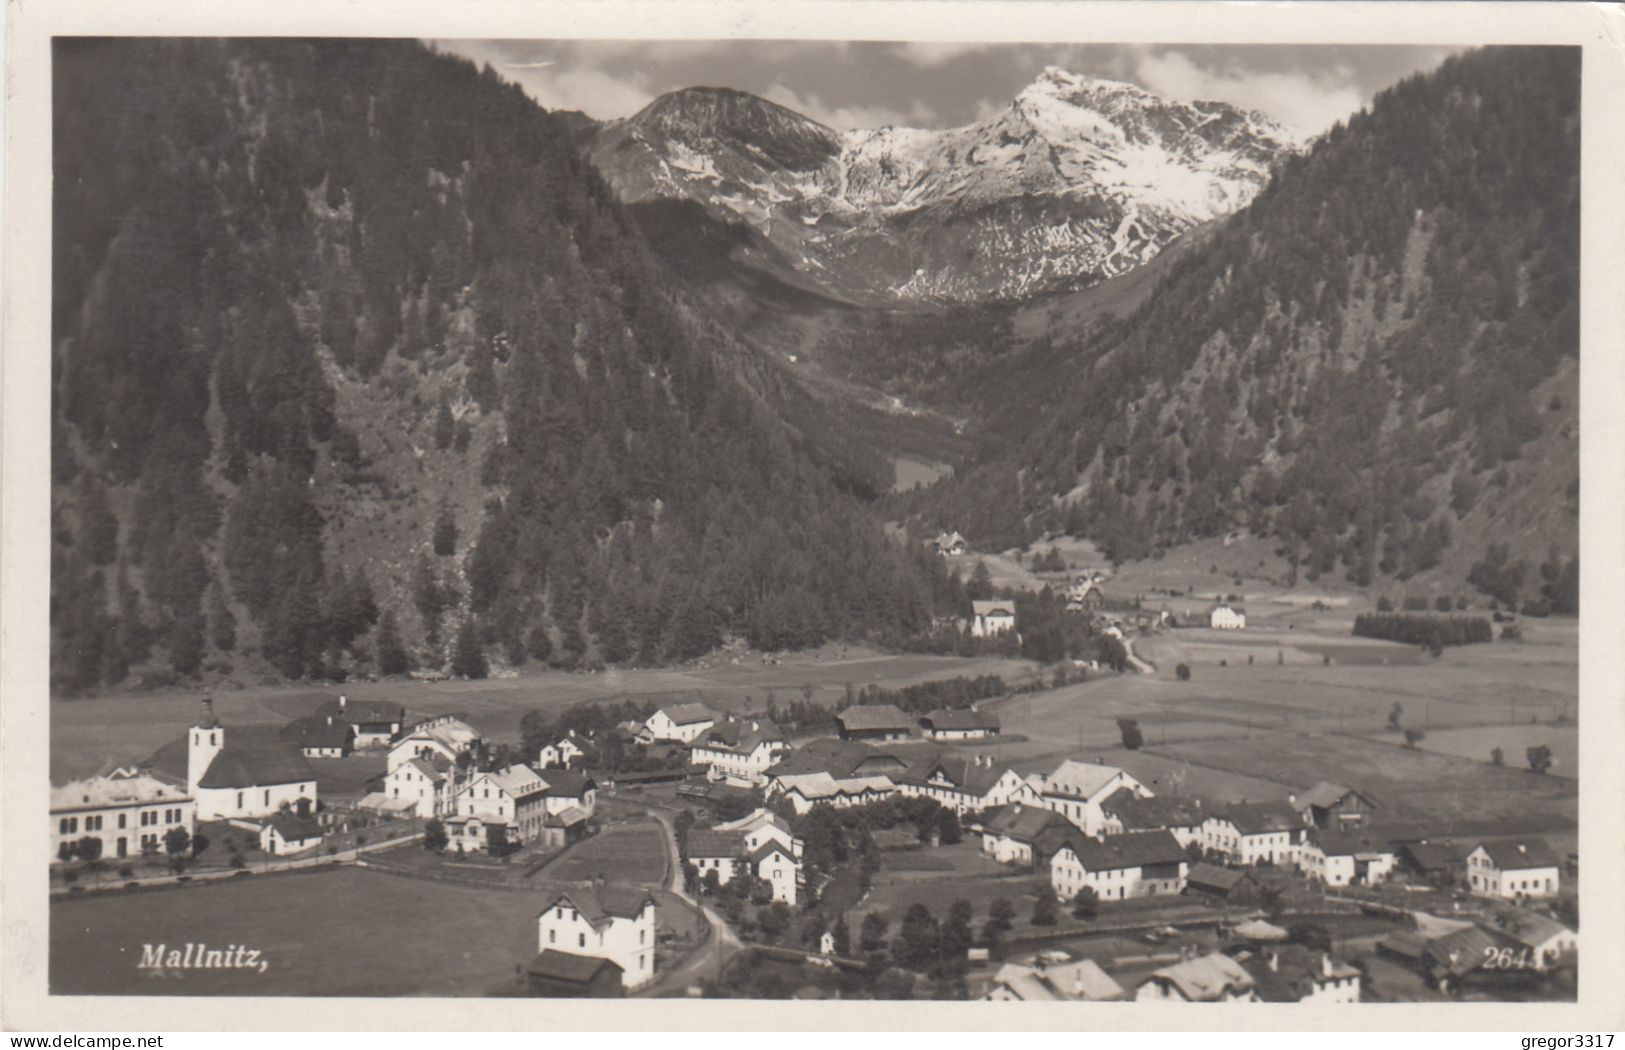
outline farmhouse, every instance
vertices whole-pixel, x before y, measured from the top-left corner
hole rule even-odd
[[[1052,854],[1068,841],[1075,830],[1071,824],[1057,813],[1041,805],[1014,802],[991,811],[982,822],[982,852],[1002,863],[1030,866],[1047,865]]]
[[[1050,966],[1038,961],[1030,965],[1011,962],[1004,963],[993,977],[992,986],[984,998],[988,1000],[1038,1002],[1061,1001],[1118,1001],[1126,998],[1126,991],[1093,960],[1084,959]]]
[[[917,761],[895,780],[899,790],[907,797],[931,798],[960,815],[1022,800],[1037,803],[1037,795],[1021,776],[1008,766],[994,764],[992,756],[957,756],[935,755]]]
[[[455,716],[445,715],[429,719],[411,726],[400,739],[391,746],[387,760],[387,769],[391,773],[400,765],[414,758],[432,758],[437,756],[454,765],[465,754],[472,756],[483,746],[483,741],[477,731]]]
[[[1360,1002],[1361,972],[1329,953],[1312,951],[1296,945],[1280,945],[1247,954],[1237,959],[1254,980],[1256,997],[1263,1002],[1308,1003],[1356,1003]]]
[[[930,542],[931,548],[937,553],[945,557],[955,557],[967,554],[968,546],[965,540],[957,531],[941,533]]]
[[[1292,798],[1293,803],[1316,828],[1335,828],[1361,824],[1369,819],[1378,806],[1370,796],[1338,784],[1322,781],[1303,794]]]
[[[538,958],[550,952],[605,959],[620,967],[622,987],[630,992],[646,984],[654,978],[654,951],[657,911],[654,898],[645,892],[611,885],[596,884],[590,888],[572,888],[558,894],[538,914]]]
[[[803,848],[803,840],[794,836],[788,822],[782,817],[766,808],[761,808],[740,819],[716,825],[713,830],[720,832],[738,832],[744,835],[746,848],[753,851],[770,841],[778,843],[791,851],[792,856],[800,858]]]
[[[1508,899],[1519,899],[1555,896],[1558,890],[1560,879],[1558,857],[1543,840],[1503,841],[1482,843],[1469,853],[1466,859],[1467,885],[1475,895]]]
[[[325,834],[320,823],[314,816],[292,812],[283,812],[272,816],[260,826],[259,841],[261,850],[268,854],[283,855],[302,852],[319,846]]]
[[[1000,721],[996,715],[971,709],[944,709],[931,712],[919,719],[919,724],[926,738],[937,741],[983,739],[997,736],[1000,731]]]
[[[583,755],[583,751],[576,742],[574,730],[570,730],[567,735],[553,744],[544,745],[539,751],[537,767],[543,769],[557,767],[571,767]]]
[[[1578,934],[1553,918],[1525,909],[1515,909],[1495,916],[1493,927],[1529,949],[1530,965],[1543,972],[1578,951]]]
[[[1202,843],[1204,849],[1224,856],[1233,862],[1245,865],[1267,862],[1274,864],[1295,864],[1306,831],[1302,818],[1288,801],[1234,804],[1210,815],[1203,824]]]
[[[688,703],[672,705],[660,709],[647,720],[640,738],[646,742],[669,741],[688,743],[693,741],[716,723],[717,716],[701,703]]]
[[[1261,888],[1257,880],[1246,871],[1204,863],[1198,863],[1190,867],[1186,881],[1186,893],[1192,896],[1206,898],[1210,900],[1242,904],[1249,904],[1258,900]]]
[[[855,705],[837,713],[835,717],[841,740],[856,741],[871,740],[888,741],[908,739],[915,720],[894,705]]]
[[[441,817],[455,812],[455,797],[466,776],[458,766],[438,752],[430,751],[424,755],[410,758],[391,767],[384,780],[384,793],[391,802],[409,802],[411,814],[426,819]]]
[[[766,719],[735,718],[731,716],[704,732],[694,741],[690,754],[691,764],[707,767],[708,777],[737,786],[756,787],[763,782],[765,772],[790,748],[783,731]]]
[[[1014,630],[1016,625],[1014,602],[1007,600],[972,601],[973,617],[971,623],[971,634],[975,637],[990,637]]]
[[[738,871],[741,862],[748,852],[744,834],[738,831],[706,830],[692,829],[686,836],[686,855],[702,880],[711,872],[716,872],[718,885],[727,885]]]
[[[1104,801],[1120,790],[1126,789],[1136,796],[1148,797],[1153,793],[1121,768],[1069,759],[1062,761],[1050,775],[1036,774],[1028,782],[1039,795],[1043,805],[1059,813],[1088,835],[1101,834],[1106,825],[1106,819],[1101,806]]]
[[[337,723],[312,716],[294,720],[282,729],[282,735],[297,743],[306,757],[331,758],[343,758],[354,750],[355,735],[352,727],[344,723]]]
[[[1210,626],[1215,629],[1228,630],[1246,628],[1246,618],[1244,612],[1227,604],[1221,604],[1210,612],[1209,617]]]
[[[461,851],[478,852],[493,846],[528,844],[540,837],[547,813],[546,794],[549,783],[527,765],[515,764],[500,770],[474,773],[454,799],[454,812],[445,819],[446,832],[452,844]]]
[[[1139,1001],[1231,1002],[1257,1002],[1254,979],[1239,962],[1221,953],[1207,955],[1185,960],[1156,970],[1137,987],[1135,999]]]
[[[1128,832],[1165,830],[1171,833],[1183,848],[1194,842],[1200,844],[1205,818],[1200,799],[1165,796],[1142,796],[1129,787],[1121,787],[1099,803],[1102,816],[1101,834],[1112,835]]]
[[[49,808],[52,830],[52,858],[60,861],[63,845],[89,837],[101,840],[101,858],[122,858],[163,848],[163,838],[172,828],[183,828],[190,836],[196,829],[196,802],[176,785],[132,768],[120,768],[107,775],[74,781],[51,789]]]
[[[187,786],[185,791],[196,803],[197,820],[263,817],[279,812],[283,804],[296,805],[301,799],[311,806],[317,802],[317,782],[299,744],[271,727],[224,727],[213,716],[211,703],[206,714],[184,737],[159,749],[146,764],[154,776]]]
[[[404,724],[405,712],[403,705],[391,701],[368,700],[351,701],[341,694],[336,700],[329,700],[318,707],[315,713],[316,718],[334,725],[347,725],[354,734],[355,748],[388,747],[400,733]]]
[[[1465,849],[1455,844],[1423,841],[1401,843],[1396,850],[1396,856],[1399,866],[1409,874],[1439,885],[1449,885],[1465,867]]]
[[[1127,899],[1131,897],[1180,894],[1185,887],[1188,865],[1187,853],[1167,831],[1127,833],[1096,840],[1074,832],[1071,840],[1057,850],[1051,860],[1051,884],[1056,896],[1064,901],[1073,899],[1084,887],[1093,889],[1101,901]]]
[[[1308,833],[1299,853],[1298,867],[1303,874],[1333,887],[1352,885],[1374,885],[1386,880],[1396,866],[1397,858],[1392,849],[1384,843],[1371,837],[1333,830],[1316,830]]]

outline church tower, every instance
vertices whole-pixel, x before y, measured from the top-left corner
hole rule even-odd
[[[215,716],[212,699],[208,698],[203,700],[205,716],[189,729],[187,765],[187,775],[188,793],[196,799],[199,782],[216,756],[223,748],[224,730]]]

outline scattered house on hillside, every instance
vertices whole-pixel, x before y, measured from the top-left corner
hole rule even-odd
[[[451,847],[459,852],[500,851],[503,847],[524,845],[540,839],[547,812],[546,803],[547,781],[527,765],[515,764],[502,769],[473,773],[455,797],[453,812],[443,820]]]
[[[1356,1003],[1360,1001],[1361,971],[1328,952],[1314,951],[1298,945],[1281,945],[1248,952],[1236,958],[1254,980],[1254,990],[1259,1001],[1289,1003]]]
[[[620,968],[622,988],[631,992],[654,979],[654,949],[656,938],[657,909],[654,898],[646,891],[596,883],[591,887],[573,887],[555,895],[538,914],[538,956],[532,962],[533,971],[549,952],[607,960]]]
[[[159,749],[145,765],[152,775],[185,787],[185,794],[196,802],[196,819],[205,820],[262,817],[279,812],[284,803],[292,807],[302,800],[313,807],[317,801],[317,781],[300,745],[270,726],[224,727],[213,715],[212,702],[205,701],[205,716],[189,728],[186,736]]]
[[[1142,896],[1175,895],[1184,891],[1189,865],[1187,853],[1167,831],[1125,833],[1101,839],[1091,838],[1074,831],[1072,838],[1051,857],[1051,888],[1059,899],[1070,902],[1085,886],[1093,889],[1101,901],[1121,900]]]
[[[1455,844],[1422,840],[1398,844],[1396,851],[1396,858],[1400,868],[1412,876],[1437,885],[1447,885],[1453,882],[1464,869],[1467,849]]]
[[[118,859],[164,849],[163,837],[178,826],[191,835],[196,830],[196,803],[180,786],[131,767],[53,787],[48,800],[52,831],[51,856],[53,864],[62,860],[62,846],[88,837],[100,839],[102,859]]]
[[[1201,842],[1203,825],[1206,819],[1200,799],[1180,796],[1149,796],[1138,794],[1132,787],[1121,787],[1099,803],[1103,821],[1098,832],[1107,836],[1128,832],[1165,830],[1171,833],[1182,847]]]
[[[927,543],[934,552],[946,557],[956,557],[965,555],[969,549],[965,540],[957,531],[940,533]]]
[[[790,851],[792,856],[799,859],[802,855],[804,844],[802,840],[794,835],[787,820],[767,808],[759,808],[747,816],[734,821],[717,824],[713,830],[720,832],[738,832],[744,835],[747,849],[753,851],[770,841],[777,842]]]
[[[672,741],[689,744],[716,723],[718,716],[703,704],[697,702],[665,706],[654,713],[645,723],[639,740],[646,742]]]
[[[936,741],[986,739],[1000,734],[1000,722],[996,714],[976,710],[972,708],[959,709],[942,709],[931,712],[919,719],[919,724],[926,738]]]
[[[1222,855],[1232,862],[1247,865],[1263,862],[1284,865],[1295,865],[1306,831],[1302,817],[1289,801],[1281,801],[1233,804],[1209,815],[1203,825],[1202,845],[1205,850]]]
[[[1072,824],[1057,813],[1043,806],[1018,801],[998,807],[987,814],[982,822],[982,852],[1002,863],[1017,864],[1027,867],[1047,866],[1051,857],[1068,839],[1075,830]]]
[[[1298,867],[1304,875],[1322,882],[1329,887],[1356,885],[1373,885],[1386,881],[1398,862],[1394,850],[1379,838],[1336,830],[1314,830],[1309,832],[1299,852]]]
[[[1342,828],[1367,822],[1379,806],[1370,796],[1338,784],[1322,781],[1301,795],[1293,796],[1290,800],[1316,828]]]
[[[841,740],[864,741],[870,740],[889,741],[909,739],[915,720],[893,704],[861,704],[849,707],[835,715]]]
[[[583,751],[576,741],[574,730],[570,730],[567,735],[554,743],[543,746],[539,751],[537,767],[541,769],[560,767],[572,767],[583,756]]]
[[[1191,865],[1186,878],[1186,894],[1220,902],[1246,905],[1258,902],[1262,885],[1247,871],[1203,863]]]
[[[377,700],[364,700],[350,701],[344,694],[318,705],[314,717],[334,725],[348,725],[354,734],[354,746],[359,749],[389,746],[401,732],[405,721],[405,709],[400,703]]]
[[[1245,629],[1246,625],[1246,617],[1244,611],[1227,604],[1220,604],[1209,613],[1209,625],[1214,629],[1229,630]]]
[[[1254,979],[1239,962],[1221,953],[1214,953],[1181,961],[1156,970],[1136,987],[1135,1001],[1232,1002],[1257,1002]]]
[[[1471,892],[1477,895],[1505,899],[1541,898],[1555,896],[1560,886],[1559,860],[1546,841],[1536,839],[1521,841],[1499,841],[1482,843],[1470,852],[1466,859],[1466,883]]]
[[[1068,588],[1066,608],[1070,611],[1091,614],[1101,611],[1106,605],[1105,594],[1097,581],[1082,577]]]
[[[1015,630],[1016,623],[1014,602],[1006,599],[997,599],[982,601],[972,601],[973,615],[970,626],[972,637],[990,637]]]
[[[983,999],[995,1001],[1050,1002],[1057,1001],[1120,1001],[1127,998],[1125,990],[1092,959],[1083,959],[1059,964],[1004,962],[994,976],[991,987]]]
[[[737,718],[730,716],[708,729],[694,740],[690,753],[689,763],[706,767],[710,778],[724,781],[733,786],[754,787],[762,785],[766,770],[773,766],[789,748],[787,737],[774,723],[760,718]]]
[[[930,798],[961,815],[1019,801],[1038,804],[1039,798],[1022,776],[1006,765],[995,763],[992,755],[956,756],[937,754],[918,760],[894,781],[904,796]]]
[[[307,758],[342,758],[354,751],[355,735],[353,728],[348,724],[310,716],[294,720],[286,725],[281,732],[283,736],[295,742]]]
[[[1150,797],[1151,791],[1129,774],[1118,767],[1066,759],[1049,775],[1036,774],[1028,778],[1028,783],[1038,794],[1043,805],[1059,813],[1088,835],[1101,834],[1107,823],[1101,803],[1123,788],[1140,797]]]
[[[467,765],[483,746],[483,740],[478,732],[455,715],[443,715],[424,720],[409,727],[391,747],[387,759],[387,770],[392,772],[400,765],[414,758],[433,758],[438,755],[449,763]]]
[[[1487,922],[1490,927],[1514,940],[1529,950],[1530,965],[1543,972],[1578,952],[1578,934],[1557,920],[1539,913],[1520,908],[1499,913]]]
[[[568,954],[555,950],[546,950],[536,955],[528,965],[526,973],[530,994],[541,997],[566,998],[611,998],[624,996],[622,968],[612,960],[598,956]]]
[[[259,841],[260,849],[268,854],[283,855],[298,853],[320,846],[324,835],[324,830],[318,819],[309,813],[301,814],[291,811],[274,814],[260,826]]]

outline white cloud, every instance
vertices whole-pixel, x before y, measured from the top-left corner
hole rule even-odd
[[[505,76],[517,83],[542,106],[551,110],[579,110],[596,119],[605,120],[629,116],[646,106],[655,96],[640,75],[617,77],[596,68],[577,66],[533,68],[509,66],[501,70]]]
[[[1181,52],[1171,51],[1155,54],[1141,54],[1134,74],[1147,88],[1169,97],[1185,101],[1216,100],[1264,112],[1294,132],[1308,137],[1319,133],[1358,110],[1365,100],[1353,81],[1352,71],[1341,64],[1316,73],[1273,73],[1227,70],[1210,70],[1197,65]]]
[[[941,42],[917,41],[898,44],[894,50],[898,56],[914,65],[929,68],[939,66],[958,57],[987,50],[989,45],[970,42]]]
[[[933,126],[939,119],[938,114],[921,100],[916,99],[907,111],[880,105],[834,106],[828,104],[817,94],[801,95],[783,84],[775,83],[762,95],[767,99],[812,118],[835,130],[871,129],[888,125],[911,126]]]

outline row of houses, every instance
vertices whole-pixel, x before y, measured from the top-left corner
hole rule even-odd
[[[1008,1001],[1281,1002],[1314,1003],[1351,1003],[1360,1002],[1361,972],[1330,953],[1290,944],[1266,948],[1192,955],[1158,969],[1137,982],[1132,994],[1093,960],[1085,959],[1052,964],[1036,958],[1032,963],[1006,962],[996,973],[985,999]]]

